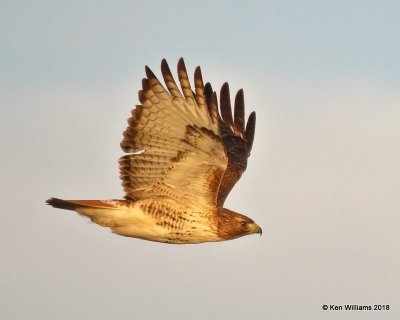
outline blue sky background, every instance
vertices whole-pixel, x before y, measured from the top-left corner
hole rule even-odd
[[[244,319],[252,317],[267,319],[359,319],[361,311],[322,311],[322,304],[390,304],[392,310],[362,312],[363,319],[399,319],[400,257],[400,126],[400,40],[399,3],[395,1],[322,1],[164,1],[2,1],[0,13],[0,94],[1,102],[0,133],[0,165],[2,228],[0,246],[2,261],[0,265],[0,315],[2,319],[107,319],[114,318],[157,319]],[[186,246],[165,245],[116,236],[70,212],[49,208],[43,203],[48,197],[108,199],[123,197],[118,174],[118,159],[122,154],[119,145],[130,111],[138,102],[137,95],[146,64],[159,75],[161,58],[166,58],[173,70],[180,57],[184,57],[189,73],[201,64],[204,79],[218,88],[227,80],[232,92],[244,88],[247,110],[257,112],[256,139],[247,171],[226,202],[226,207],[253,217],[263,228],[263,237],[245,237],[231,242]]]

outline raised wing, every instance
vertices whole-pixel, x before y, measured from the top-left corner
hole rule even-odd
[[[142,80],[142,90],[138,92],[141,105],[137,105],[128,121],[129,125],[125,131],[121,146],[123,150],[129,154],[120,158],[120,175],[127,199],[167,198],[188,203],[213,206],[217,206],[217,195],[221,180],[227,166],[228,161],[219,131],[217,103],[216,94],[210,94],[207,105],[200,68],[196,69],[194,78],[195,92],[191,89],[183,59],[178,61],[178,75],[181,91],[178,87],[165,60],[161,64],[162,74],[167,88],[166,90],[150,69],[146,67],[147,78]]]
[[[255,131],[256,115],[254,111],[250,114],[245,127],[245,108],[243,90],[239,90],[236,95],[234,105],[234,117],[232,113],[229,88],[228,83],[224,83],[221,89],[220,96],[220,109],[219,124],[221,137],[228,157],[228,165],[221,182],[218,194],[217,201],[218,206],[223,206],[226,198],[247,167],[247,160],[250,155],[253,143]],[[210,83],[206,83],[205,90],[206,100],[209,101],[215,93],[212,89]]]

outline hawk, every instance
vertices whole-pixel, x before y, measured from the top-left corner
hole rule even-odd
[[[218,110],[217,96],[208,82],[204,86],[200,67],[195,68],[194,79],[194,92],[191,87],[183,58],[178,61],[177,73],[180,85],[180,90],[174,79],[166,60],[162,59],[161,68],[165,86],[160,82],[152,71],[146,66],[146,77],[142,81],[142,89],[138,93],[140,104],[136,106],[128,120],[128,128],[124,131],[121,147],[126,154],[119,159],[120,176],[125,194],[124,200],[65,200],[54,198],[48,199],[46,203],[56,208],[72,210],[91,219],[96,224],[109,228],[118,235],[165,243],[186,244],[230,240],[249,234],[262,233],[262,229],[250,218],[223,207],[226,198],[246,168],[254,138],[256,117],[255,112],[251,113],[245,126],[244,99],[243,90],[238,91],[235,98],[233,115],[230,99],[229,87],[227,83],[223,84],[220,94],[220,110]]]

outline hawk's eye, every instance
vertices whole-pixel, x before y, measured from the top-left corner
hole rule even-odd
[[[241,226],[245,227],[247,224],[247,222],[243,221],[241,222]]]

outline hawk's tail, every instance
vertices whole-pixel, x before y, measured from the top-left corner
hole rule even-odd
[[[89,208],[108,209],[112,209],[116,207],[100,200],[66,200],[55,198],[51,198],[46,201],[47,204],[57,208],[76,211],[76,209],[83,208]]]
[[[120,209],[127,205],[128,202],[124,200],[113,200],[109,202],[108,201],[94,200],[66,200],[55,198],[51,198],[46,201],[46,203],[56,208],[76,211],[76,212],[89,218],[95,223],[104,227],[112,227],[117,226],[124,217],[123,210],[122,211],[122,216]]]

